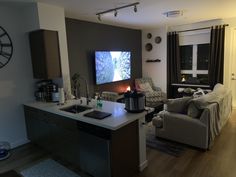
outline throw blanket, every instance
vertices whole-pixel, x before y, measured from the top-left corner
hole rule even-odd
[[[231,91],[227,90],[223,91],[225,92],[219,92],[215,91],[201,97],[194,99],[193,100],[193,101],[195,105],[198,109],[207,110],[209,111],[205,111],[204,116],[207,116],[207,118],[209,125],[209,148],[212,146],[215,138],[220,132],[222,128],[225,124],[231,113],[232,109],[232,96]]]

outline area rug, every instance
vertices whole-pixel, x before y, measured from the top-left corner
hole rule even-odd
[[[151,148],[173,156],[178,157],[182,155],[186,150],[187,147],[185,145],[181,144],[172,141],[164,140],[166,139],[157,138],[155,135],[155,128],[152,124],[152,122],[151,122],[147,124],[146,137],[146,145]]]
[[[63,166],[58,163],[55,161],[51,159],[47,159],[47,160],[42,161],[35,165],[20,172],[23,177],[80,177],[80,176]]]

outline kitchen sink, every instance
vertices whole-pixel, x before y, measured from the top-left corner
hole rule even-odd
[[[80,113],[90,109],[93,109],[91,108],[86,106],[78,105],[73,105],[68,107],[62,108],[60,110],[72,113],[76,113],[74,114],[79,113]]]

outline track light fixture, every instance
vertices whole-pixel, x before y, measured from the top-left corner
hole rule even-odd
[[[114,16],[117,17],[118,13],[116,9],[114,12]]]
[[[137,11],[137,6],[135,4],[134,9],[135,14]]]
[[[98,20],[101,21],[101,15],[99,14],[98,16]]]
[[[136,3],[129,4],[115,8],[100,12],[96,13],[97,16],[99,21],[101,21],[101,15],[115,11],[114,12],[114,17],[117,17],[118,13],[118,10],[134,6],[134,11],[136,14],[137,10],[137,5],[141,4],[138,2],[134,2]]]

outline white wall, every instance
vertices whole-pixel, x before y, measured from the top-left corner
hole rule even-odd
[[[65,90],[69,94],[71,93],[70,78],[69,63],[68,58],[67,39],[66,35],[65,18],[64,9],[60,7],[50,5],[42,3],[37,3],[38,7],[39,23],[41,29],[55,30],[58,31],[59,39],[59,43],[61,59],[62,78],[61,83],[59,79],[59,85],[63,86]]]
[[[16,3],[0,3],[0,19],[1,25],[9,34],[12,40],[14,49],[13,54],[11,60],[4,68],[0,69],[0,141],[10,141],[12,148],[27,142],[27,141],[23,108],[23,103],[28,102],[34,100],[34,84],[30,54],[28,35],[27,33],[30,31],[38,28],[37,12],[37,8],[36,4],[27,3],[27,5],[24,5]]]
[[[61,59],[63,79],[56,80],[63,85],[66,91],[70,94],[70,82],[68,58],[65,22],[64,9],[62,8],[40,3],[30,3],[24,2],[20,3],[12,2],[0,2],[0,16],[1,26],[7,30],[13,42],[14,52],[11,60],[8,65],[1,69],[0,70],[0,141],[6,141],[10,142],[12,147],[18,146],[28,142],[26,134],[25,119],[24,120],[23,104],[35,100],[34,96],[35,86],[35,81],[33,77],[30,51],[28,35],[28,32],[39,29],[59,30],[59,40]]]
[[[223,24],[230,24],[228,25],[230,26],[226,27],[225,34],[225,49],[224,68],[224,85],[225,85],[229,88],[230,88],[231,70],[230,62],[231,64],[230,52],[232,48],[231,40],[231,28],[232,28],[236,27],[236,18],[228,18],[230,19],[217,20],[213,20],[202,22],[192,24],[184,25],[179,26],[169,27],[168,31],[177,31],[181,30],[199,28],[213,26]],[[207,36],[206,36],[205,40],[209,40]],[[197,33],[197,32],[198,31],[194,32]]]
[[[150,77],[152,78],[155,85],[160,87],[164,92],[166,92],[167,80],[167,71],[166,73],[167,65],[167,54],[166,50],[167,42],[167,29],[168,28],[164,27],[162,28],[147,30],[143,30],[142,33],[142,65],[143,77]],[[153,45],[153,49],[151,51],[147,51],[145,50],[145,46],[147,43],[151,43]],[[155,62],[147,63],[146,60],[149,59],[159,59],[162,61],[160,62]],[[156,36],[160,36],[162,40],[161,39],[161,43],[157,44],[155,42],[155,38]],[[152,34],[152,38],[148,40],[147,36],[148,32]]]
[[[236,18],[228,18],[230,19],[217,20],[213,20],[202,22],[184,25],[176,26],[172,26],[155,29],[143,30],[142,35],[143,67],[143,76],[148,76],[152,77],[156,84],[161,86],[164,91],[166,90],[166,79],[167,65],[166,61],[167,53],[167,44],[166,40],[159,44],[158,45],[154,43],[154,37],[157,35],[161,35],[163,40],[166,36],[168,31],[179,31],[189,29],[201,28],[206,27],[213,26],[221,24],[230,24],[226,28],[225,45],[225,50],[224,73],[224,83],[227,87],[231,88],[230,82],[232,69],[230,64],[232,59],[230,56],[230,52],[236,49],[232,49],[231,38],[232,29],[236,27]],[[209,36],[206,29],[202,31],[189,32],[185,33],[189,36],[187,40],[191,41],[196,40],[203,42],[209,41]],[[164,60],[159,63],[147,63],[144,61],[148,58],[158,58],[159,56],[161,60]],[[147,52],[144,47],[147,42],[151,42],[153,45],[153,49],[151,52]],[[146,36],[149,32],[154,34],[150,41]],[[180,43],[186,43],[186,37],[184,40],[180,32]],[[206,34],[206,36],[201,35],[201,38],[197,37],[197,35],[192,35],[198,33],[202,33],[202,32]]]

